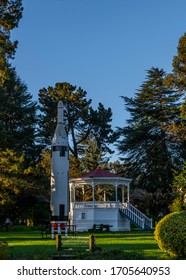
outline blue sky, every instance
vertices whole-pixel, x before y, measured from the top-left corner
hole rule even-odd
[[[87,98],[91,98],[95,109],[100,101],[106,108],[111,107],[113,114],[113,127],[124,126],[126,120],[129,116],[125,109],[120,96],[127,96],[132,97],[145,79],[146,71],[152,67],[163,68],[167,73],[172,71],[172,57],[177,54],[178,39],[186,32],[186,0],[180,0],[23,0],[24,11],[18,29],[14,30],[12,35],[13,39],[17,39],[19,43],[14,62],[18,74],[27,85],[29,91],[37,101],[39,89],[50,86],[54,86],[56,82],[67,82],[82,88],[87,91]]]

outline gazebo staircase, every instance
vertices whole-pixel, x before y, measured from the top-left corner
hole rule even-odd
[[[120,206],[119,211],[122,216],[130,220],[130,222],[137,226],[139,229],[144,230],[151,230],[152,228],[152,219],[150,219],[144,214],[131,204],[128,202],[126,203],[122,203]]]

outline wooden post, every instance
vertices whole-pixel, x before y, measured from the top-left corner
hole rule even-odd
[[[62,249],[62,241],[61,234],[56,234],[56,249],[57,251],[61,251]]]
[[[89,238],[89,249],[92,254],[94,252],[96,248],[95,239],[94,235],[90,235]]]

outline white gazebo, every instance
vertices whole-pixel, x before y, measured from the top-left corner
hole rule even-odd
[[[102,225],[102,229],[108,229],[112,231],[129,231],[131,222],[141,229],[152,229],[152,219],[150,219],[131,204],[129,200],[130,196],[130,187],[131,179],[122,177],[105,170],[98,168],[85,175],[80,178],[71,179],[69,183],[70,189],[70,208],[69,215],[70,225],[76,225],[77,231],[87,231],[92,229],[96,225]]]
[[[93,171],[85,175],[80,178],[70,179],[70,224],[76,225],[78,231],[86,231],[93,228],[94,225],[102,225],[108,228],[112,231],[126,230],[130,230],[130,222],[128,218],[123,215],[119,210],[129,203],[130,184],[131,180],[127,178],[121,177],[106,170],[100,169],[102,168],[98,168]]]

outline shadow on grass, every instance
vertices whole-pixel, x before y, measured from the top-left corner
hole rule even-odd
[[[18,241],[31,241],[40,240],[42,239],[42,235],[40,233],[36,232],[16,232],[10,231],[12,232],[0,232],[0,241],[5,240],[8,242],[11,241],[15,242]]]
[[[155,244],[150,244],[146,243],[140,244],[142,243],[128,244],[119,243],[117,244],[105,244],[103,243],[99,246],[102,247],[106,250],[112,249],[129,250],[131,251],[136,250],[154,250],[158,249],[158,246]]]
[[[25,246],[10,246],[7,251],[7,259],[14,260],[47,260],[51,259],[52,254],[56,253],[55,252],[55,247],[50,245],[46,246],[47,245],[42,246],[32,245],[29,245]]]
[[[115,233],[111,232],[107,233],[95,233],[96,244],[101,250],[92,254],[88,250],[89,244],[88,238],[91,233],[80,233],[75,237],[70,236],[66,238],[62,236],[62,245],[70,247],[70,252],[76,255],[76,259],[125,259],[168,259],[159,249],[154,239],[152,232],[135,232],[120,232]],[[51,260],[54,254],[56,254],[56,244],[55,240],[51,240],[50,236],[42,239],[41,232],[39,231],[33,231],[31,232],[0,232],[0,242],[4,241],[8,242],[8,247],[6,250],[4,259],[21,260]]]
[[[151,239],[153,235],[153,232],[149,231],[135,231],[133,232],[121,232],[117,233],[113,232],[94,232],[90,233],[100,238],[128,238],[133,239],[140,238],[140,237],[144,239],[145,237],[145,239],[150,237]]]

